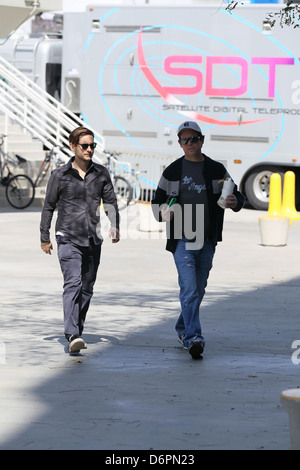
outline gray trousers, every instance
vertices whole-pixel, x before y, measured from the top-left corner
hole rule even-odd
[[[57,234],[56,239],[58,246],[58,256],[64,280],[63,291],[64,330],[66,338],[72,335],[80,335],[82,334],[87,313],[93,293],[93,289],[100,261],[101,249],[101,244],[95,245],[91,238],[88,247],[83,247],[74,244],[66,237]]]

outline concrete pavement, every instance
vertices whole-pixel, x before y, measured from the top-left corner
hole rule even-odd
[[[95,292],[87,319],[84,338],[89,348],[79,356],[70,356],[65,349],[62,319],[62,280],[55,249],[52,256],[46,256],[39,248],[39,208],[16,211],[5,208],[0,209],[1,231],[0,299],[2,320],[0,338],[0,449],[29,449],[166,450],[225,450],[290,449],[288,416],[280,403],[280,391],[300,386],[300,364],[293,362],[293,341],[300,340],[300,268],[300,222],[295,222],[290,226],[287,247],[265,247],[261,245],[258,221],[260,212],[244,209],[238,214],[226,210],[223,242],[218,245],[201,316],[203,331],[207,344],[203,361],[194,361],[178,344],[174,328],[179,311],[177,278],[172,256],[165,251],[164,232],[140,232],[137,206],[132,206],[122,218],[122,240],[116,245],[105,239]]]

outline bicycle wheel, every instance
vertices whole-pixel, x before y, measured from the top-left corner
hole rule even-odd
[[[132,198],[133,192],[132,186],[130,184],[125,178],[121,176],[117,176],[114,180],[114,188],[117,199],[118,206],[119,210],[121,210],[128,206]]]
[[[6,196],[7,200],[11,206],[17,209],[23,209],[29,206],[33,202],[35,194],[35,189],[33,181],[26,175],[14,175],[9,181],[6,187]]]

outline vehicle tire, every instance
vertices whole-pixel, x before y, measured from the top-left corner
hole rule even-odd
[[[132,200],[133,192],[132,186],[130,184],[125,178],[121,176],[117,176],[114,180],[114,188],[117,199],[118,206],[119,210],[121,210],[128,206],[131,200]]]
[[[272,174],[276,173],[280,174],[281,178],[282,186],[284,181],[284,171],[280,168],[271,167],[265,166],[267,167],[261,167],[254,170],[249,174],[245,182],[245,194],[247,199],[249,203],[254,209],[261,210],[267,210],[269,203],[270,179]]]
[[[7,200],[11,206],[17,209],[24,209],[30,205],[33,201],[35,196],[35,187],[33,181],[27,175],[23,175],[19,174],[12,177],[8,182],[6,189],[6,196]]]

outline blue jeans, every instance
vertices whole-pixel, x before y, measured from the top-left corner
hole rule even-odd
[[[196,337],[205,343],[204,338],[202,335],[200,320],[200,305],[204,296],[207,283],[212,264],[215,251],[215,247],[209,240],[205,240],[203,247],[195,250],[186,249],[186,245],[187,239],[179,239],[174,255],[174,259],[178,273],[178,279],[180,290],[181,313],[175,327],[178,335],[185,335],[184,344],[188,348],[190,341]]]
[[[66,237],[57,234],[56,238],[58,246],[58,256],[64,280],[63,293],[64,325],[65,336],[78,335],[82,334],[87,313],[93,293],[93,289],[100,261],[101,249],[101,244],[95,245],[91,238],[88,247],[82,247],[74,244]]]

